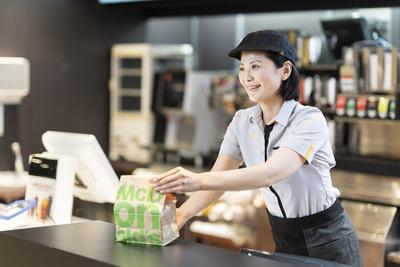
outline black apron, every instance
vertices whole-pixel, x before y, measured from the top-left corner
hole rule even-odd
[[[279,196],[275,189],[272,186],[268,189],[276,196],[283,218],[271,215],[268,211],[269,223],[270,221],[273,236],[276,246],[276,252],[293,254],[328,260],[357,267],[362,267],[362,261],[358,241],[351,221],[337,199],[332,206],[325,210],[308,216],[297,218],[287,218],[285,211]],[[267,160],[267,148],[270,134],[274,124],[266,126],[264,130],[265,135],[265,160]]]

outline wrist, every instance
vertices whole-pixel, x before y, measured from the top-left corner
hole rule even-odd
[[[204,191],[210,190],[209,184],[208,181],[209,183],[208,174],[210,173],[206,172],[204,173],[200,173],[199,176],[199,189],[197,190]]]
[[[190,219],[195,216],[195,214],[191,214],[193,213],[189,210],[185,209],[184,203],[183,205],[178,208],[177,209],[181,215],[183,217],[184,221],[188,221]]]

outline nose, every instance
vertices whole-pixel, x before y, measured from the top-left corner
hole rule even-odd
[[[245,79],[248,83],[249,82],[253,80],[253,77],[250,69],[249,69],[245,71]]]

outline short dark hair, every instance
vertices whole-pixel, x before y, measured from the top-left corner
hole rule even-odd
[[[293,63],[289,61],[292,65],[292,70],[290,76],[284,81],[282,81],[280,88],[278,93],[281,95],[284,100],[293,100],[291,99],[298,100],[299,98],[299,87],[298,89],[299,81],[299,75],[298,71],[296,67]],[[281,68],[283,66],[284,62],[289,60],[286,59],[281,55],[277,53],[266,52],[266,56],[272,61],[273,61],[275,65],[277,68]]]

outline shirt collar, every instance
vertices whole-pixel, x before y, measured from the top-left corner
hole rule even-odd
[[[284,101],[282,106],[280,110],[277,115],[273,118],[273,121],[283,125],[283,126],[287,126],[288,121],[291,114],[295,106],[296,102],[295,100],[286,100],[288,101]],[[261,127],[261,129],[264,129],[264,127],[262,119],[262,111],[260,105],[256,105],[254,112],[249,118],[249,119],[251,123],[255,123]]]

